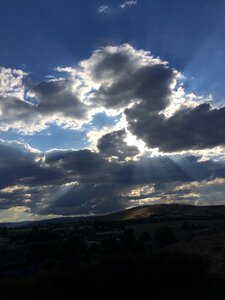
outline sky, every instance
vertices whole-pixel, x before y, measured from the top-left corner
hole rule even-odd
[[[214,205],[225,204],[225,71],[224,67],[225,57],[225,5],[223,0],[178,0],[108,0],[103,1],[97,0],[1,0],[0,5],[0,196],[0,222],[44,219],[54,217],[104,214],[140,205],[164,203],[184,203],[198,205]]]

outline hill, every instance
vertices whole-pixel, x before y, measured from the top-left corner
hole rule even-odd
[[[154,221],[158,220],[179,219],[188,219],[192,218],[197,219],[206,219],[225,218],[225,205],[209,206],[198,206],[183,204],[159,204],[157,205],[151,205],[135,207],[112,213],[104,215],[89,216],[77,217],[63,217],[48,219],[37,221],[6,222],[0,224],[1,227],[9,227],[26,226],[38,224],[41,225],[48,224],[69,223],[83,222],[96,221],[116,222],[127,221],[142,221],[150,220]]]
[[[165,219],[180,218],[196,218],[200,219],[209,218],[221,218],[225,217],[225,206],[221,205],[215,206],[199,206],[180,204],[161,204],[159,205],[152,205],[137,207],[132,208],[118,212],[103,216],[101,219],[107,221],[125,221],[132,220],[151,219],[155,220],[156,218],[160,219],[167,218]]]

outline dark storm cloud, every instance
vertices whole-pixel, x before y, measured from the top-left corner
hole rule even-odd
[[[56,81],[42,82],[41,83],[33,87],[33,91],[36,97],[40,102],[37,107],[37,111],[41,114],[46,115],[57,113],[59,113],[65,116],[72,117],[79,119],[81,119],[85,117],[87,113],[87,108],[78,98],[73,90],[74,82],[69,80],[60,80]]]
[[[56,200],[49,203],[41,212],[43,214],[73,215],[74,214],[100,214],[112,211],[115,211],[126,208],[126,201],[122,201],[121,192],[124,191],[124,187],[119,186],[121,185],[100,183],[96,184],[84,183],[80,183],[82,184],[72,186],[64,194],[61,190],[62,195],[56,198]]]
[[[124,45],[116,47],[109,47],[96,51],[90,59],[86,61],[88,71],[92,80],[100,84],[100,86],[95,93],[92,98],[93,103],[97,103],[107,108],[123,108],[135,101],[141,101],[144,108],[148,111],[159,111],[165,108],[169,105],[172,91],[172,85],[175,81],[178,73],[174,70],[158,59],[154,59],[147,53],[137,51],[129,45]]]
[[[100,152],[101,153],[107,157],[110,158],[112,157],[118,159],[118,160],[123,161],[127,158],[131,158],[139,153],[138,148],[134,146],[130,146],[124,141],[126,138],[126,132],[123,128],[122,130],[114,131],[106,134],[101,137],[98,142],[97,146]]]
[[[70,171],[76,174],[81,175],[85,174],[88,175],[93,175],[93,173],[99,173],[100,170],[107,164],[103,157],[99,154],[86,149],[82,150],[56,150],[50,151],[46,153],[45,162],[49,165],[53,165],[58,166],[68,171]]]
[[[37,186],[31,187],[24,185],[17,185],[19,186],[14,186],[1,190],[0,191],[0,209],[9,209],[15,207],[22,206],[27,208],[27,210],[31,210],[36,213],[37,213],[42,204],[43,206],[43,199],[44,199],[49,196],[49,192],[52,188],[49,186]]]
[[[129,128],[133,134],[145,141],[150,148],[158,148],[162,151],[169,152],[192,149],[200,149],[211,148],[216,146],[225,144],[225,107],[212,109],[209,104],[201,104],[194,108],[189,108],[181,109],[174,113],[171,117],[167,118],[162,114],[146,113],[145,114],[138,104],[131,109],[126,110],[126,114],[129,124]]]
[[[127,54],[126,49],[122,49],[116,52],[112,53],[106,50],[108,49],[106,48],[99,50],[96,55],[96,61],[92,68],[91,69],[91,75],[94,80],[97,81],[105,80],[107,78],[113,79],[117,76],[121,77],[126,75],[126,71],[131,71],[134,67],[134,62],[129,54]]]
[[[163,198],[166,190],[169,194],[168,185],[175,184],[189,183],[197,181],[208,180],[224,176],[225,172],[225,162],[203,161],[198,161],[198,158],[193,156],[187,157],[144,157],[140,158],[136,161],[126,161],[114,160],[111,162],[105,159],[105,155],[88,150],[56,150],[45,153],[40,153],[22,144],[5,142],[2,141],[0,145],[0,168],[1,172],[0,201],[0,206],[2,209],[17,206],[22,206],[27,207],[32,213],[43,214],[77,214],[104,213],[115,210],[121,209],[129,205],[130,200],[136,201],[150,197],[155,197],[161,193]],[[132,190],[148,185],[153,186],[158,190],[154,192],[150,189],[142,193],[141,191],[139,196],[132,196]]]
[[[110,162],[104,158],[104,156],[101,152],[97,153],[89,150],[54,150],[46,153],[45,162],[48,167],[57,167],[71,175],[79,175],[80,182],[92,182],[96,179],[96,184],[108,181],[115,184],[126,184],[130,185],[135,184],[155,183],[174,182],[179,181],[183,182],[208,179],[212,177],[222,177],[225,166],[225,162],[214,162],[213,160],[199,161],[197,156],[182,156],[174,157],[164,156],[150,157],[144,156],[135,161],[126,161],[121,164],[119,160]]]
[[[29,148],[22,144],[16,143],[9,143],[0,141],[0,167],[1,175],[0,188],[4,188],[12,185],[19,184],[35,185],[56,183],[58,181],[63,181],[63,176],[60,171],[54,168],[48,168],[42,164],[39,155],[41,154],[34,152]]]
[[[193,156],[182,157],[178,158],[174,158],[166,156],[146,158],[141,158],[137,161],[129,162],[117,169],[115,174],[117,182],[128,184],[143,184],[152,183],[161,184],[171,182],[178,182],[176,181],[185,182],[207,179],[213,176],[218,176],[217,173],[221,168],[222,164],[217,164],[210,160],[202,162],[198,162],[197,157]]]
[[[10,128],[14,128],[18,130],[19,131],[26,131],[31,124],[32,124],[34,120],[38,121],[38,116],[35,107],[33,105],[14,97],[0,97],[0,107],[1,113],[0,128],[4,130],[8,130]]]
[[[49,167],[42,163],[41,153],[38,152],[21,143],[0,141],[0,209],[8,209],[17,206],[22,206],[30,208],[35,212],[42,202],[47,197],[53,186],[61,184],[68,182],[69,178],[66,178],[64,172],[54,167],[49,168]]]
[[[81,174],[79,184],[72,185],[67,188],[63,187],[60,191],[53,193],[52,198],[56,200],[49,201],[41,212],[43,214],[76,214],[104,213],[115,210],[121,209],[130,205],[129,200],[136,201],[150,197],[161,197],[165,200],[171,196],[178,197],[182,193],[176,191],[172,193],[169,187],[172,185],[212,179],[218,176],[217,171],[224,167],[223,163],[216,163],[210,160],[199,162],[197,157],[191,156],[189,157],[183,157],[173,158],[167,157],[143,158],[137,161],[122,163],[115,163],[104,162],[108,165],[99,169],[94,168],[97,172],[93,173],[93,168],[90,167],[90,172],[85,172],[85,174]],[[150,191],[144,194],[140,193],[139,197],[130,195],[133,190],[147,185],[154,186],[156,190],[155,192]],[[63,160],[68,160],[62,157],[61,165],[70,169],[76,169],[75,164],[67,165],[63,164]],[[76,156],[75,152],[69,155]],[[186,193],[190,193],[189,190],[186,189]]]
[[[108,108],[118,108],[128,104],[135,100],[142,100],[142,106],[148,111],[159,111],[165,109],[169,104],[169,100],[171,93],[170,86],[173,80],[173,71],[169,69],[163,65],[157,65],[155,66],[149,66],[142,67],[142,69],[136,71],[133,75],[128,74],[126,79],[124,76],[121,80],[116,81],[109,87],[103,86],[96,92],[95,99]]]
[[[96,90],[91,94],[90,99],[92,102],[108,109],[125,109],[125,113],[128,121],[128,127],[133,134],[144,141],[151,148],[159,148],[159,150],[166,152],[170,152],[193,149],[192,150],[210,148],[220,145],[224,145],[225,131],[225,108],[216,108],[212,109],[209,104],[205,103],[201,104],[196,107],[191,106],[178,109],[174,114],[167,118],[162,112],[178,97],[185,97],[185,90],[183,96],[178,93],[176,95],[177,89],[176,84],[180,74],[158,58],[151,57],[149,53],[136,50],[132,46],[125,44],[126,45],[108,47],[95,51],[92,56],[81,64],[87,74],[88,73],[92,81],[98,84]],[[184,100],[178,98],[178,102]]]

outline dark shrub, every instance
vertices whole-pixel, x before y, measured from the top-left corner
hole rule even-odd
[[[84,240],[78,236],[74,235],[75,236],[70,237],[62,244],[61,251],[62,256],[66,258],[77,256],[81,255],[85,253],[86,247]]]
[[[167,226],[162,226],[156,231],[155,236],[155,241],[157,246],[161,247],[172,244],[173,243],[177,241],[177,239],[174,233],[173,229]]]

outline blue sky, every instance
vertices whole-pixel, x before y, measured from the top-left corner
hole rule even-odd
[[[75,66],[78,61],[88,57],[94,49],[111,44],[119,44],[127,42],[139,49],[146,49],[165,60],[169,61],[171,66],[188,73],[195,78],[202,77],[201,88],[203,94],[208,87],[212,80],[205,71],[205,62],[207,58],[208,73],[218,71],[222,72],[222,61],[225,55],[223,50],[225,45],[224,36],[224,4],[222,0],[209,1],[205,0],[189,1],[140,0],[135,6],[121,10],[119,6],[123,1],[64,0],[48,0],[44,1],[26,0],[21,1],[9,0],[2,0],[0,8],[0,35],[1,39],[0,62],[4,67],[18,68],[28,71],[35,80],[41,80],[52,71],[55,66]],[[112,10],[110,14],[98,13],[98,8],[102,5],[108,5]],[[221,93],[225,92],[220,87]]]
[[[192,0],[188,1],[142,0],[117,1],[79,0],[22,0],[2,0],[0,4],[0,108],[1,112],[0,131],[2,158],[0,165],[0,174],[4,178],[0,192],[0,215],[5,220],[31,218],[42,218],[58,215],[104,213],[140,204],[183,200],[197,203],[220,187],[221,194],[216,196],[215,203],[221,203],[224,183],[224,134],[223,107],[225,100],[225,52],[224,1]],[[143,172],[155,174],[139,178],[135,173],[147,158],[149,169],[144,168]],[[160,172],[168,167],[175,179],[164,177]],[[129,182],[126,169],[134,172],[133,183]],[[104,200],[103,195],[108,190],[115,198]],[[19,157],[13,164],[9,158],[14,152]],[[181,191],[196,189],[195,181],[199,190],[181,195]],[[91,174],[96,163],[96,169],[101,166],[101,171]],[[211,188],[210,193],[205,193],[205,185]],[[187,174],[187,170],[202,175]],[[180,132],[172,128],[181,128]],[[106,183],[100,178],[107,178]],[[9,149],[7,157],[5,148]],[[111,192],[116,188],[118,192]]]

